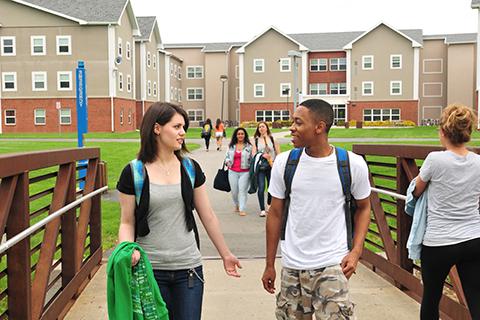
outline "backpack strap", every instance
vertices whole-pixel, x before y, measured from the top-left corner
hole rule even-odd
[[[255,144],[255,146],[258,153],[258,137],[256,137],[254,138]]]
[[[342,186],[343,193],[345,197],[345,215],[347,231],[347,242],[349,250],[351,250],[353,245],[353,214],[351,210],[353,203],[353,199],[351,193],[351,174],[349,160],[348,152],[343,148],[335,147],[337,163],[337,167],[339,176]]]
[[[187,157],[183,157],[181,163],[182,161],[182,165],[185,169],[189,177],[192,187],[193,190],[194,188],[196,176],[195,167],[192,160],[191,159]]]
[[[304,148],[296,148],[291,150],[285,167],[284,176],[285,188],[286,186],[285,194],[284,211],[282,217],[281,240],[285,240],[285,234],[289,208],[290,203],[290,199],[291,187],[293,179],[299,160]]]
[[[135,193],[135,198],[137,206],[139,205],[142,191],[145,178],[145,168],[143,162],[137,159],[134,159],[130,161],[130,165],[132,173],[133,180]]]

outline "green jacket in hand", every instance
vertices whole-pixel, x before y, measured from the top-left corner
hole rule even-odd
[[[152,268],[147,256],[143,250],[138,244],[131,242],[121,242],[113,252],[108,261],[107,270],[107,290],[108,314],[110,320],[168,320],[168,312],[153,274]],[[131,267],[131,258],[132,254],[135,249],[139,251],[141,257],[138,263],[135,267]]]

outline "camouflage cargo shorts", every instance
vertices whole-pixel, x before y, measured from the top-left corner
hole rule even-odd
[[[344,319],[351,320],[355,319],[354,312],[354,305],[350,299],[348,287],[348,281],[343,273],[340,265],[332,266],[315,270],[295,270],[286,268],[282,268],[281,277],[281,290],[277,297],[276,319],[281,320],[292,320],[311,319],[311,315],[315,314],[315,320],[331,320]]]

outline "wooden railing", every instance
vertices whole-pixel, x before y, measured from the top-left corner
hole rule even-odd
[[[101,204],[99,194],[73,208],[16,244],[0,255],[0,319],[53,319],[62,318],[71,306],[73,300],[83,289],[100,264],[102,256],[101,235]],[[0,232],[4,237],[2,242],[13,237],[44,218],[80,197],[102,187],[103,167],[100,161],[100,150],[96,148],[84,148],[5,155],[0,156]],[[77,178],[79,169],[86,169],[85,178]],[[79,160],[88,160],[87,164],[83,166],[76,165]],[[83,190],[78,189],[81,180],[84,184]]]
[[[408,258],[408,253],[406,247],[412,220],[404,211],[405,202],[394,197],[372,192],[371,197],[372,214],[370,227],[362,257],[362,262],[369,266],[375,271],[385,276],[401,289],[420,302],[423,292],[423,287],[420,280],[421,266]],[[370,184],[374,187],[405,195],[410,181],[419,174],[420,161],[425,159],[430,151],[444,150],[440,147],[434,146],[393,145],[353,145],[353,151],[366,159],[370,172]],[[449,274],[449,280],[445,284],[444,293],[440,305],[440,309],[443,319],[462,320],[471,320],[456,269],[454,267]],[[480,148],[472,148],[473,152],[480,153]]]

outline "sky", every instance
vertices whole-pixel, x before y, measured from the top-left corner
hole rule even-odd
[[[162,43],[175,43],[236,42],[249,41],[266,30],[272,25],[287,34],[296,33],[306,33],[352,31],[367,31],[382,21],[395,29],[423,29],[423,34],[468,33],[476,32],[478,27],[478,11],[471,9],[471,0],[305,0],[235,0],[131,0],[136,16],[157,16]]]

